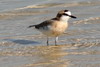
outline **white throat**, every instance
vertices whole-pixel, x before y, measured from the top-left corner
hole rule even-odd
[[[63,15],[62,17],[61,15],[60,21],[67,22],[68,21],[70,17],[68,16]]]

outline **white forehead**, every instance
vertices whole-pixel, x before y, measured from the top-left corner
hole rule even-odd
[[[71,15],[71,13],[72,12],[69,11],[65,12],[65,14]]]

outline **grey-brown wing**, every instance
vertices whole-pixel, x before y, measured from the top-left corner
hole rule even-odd
[[[46,21],[45,21],[39,24],[35,25],[35,27],[36,29],[45,28],[51,25],[53,22],[52,21],[54,20],[48,20]]]

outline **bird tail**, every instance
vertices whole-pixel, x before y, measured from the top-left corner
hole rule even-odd
[[[31,25],[29,26],[27,27],[29,28],[34,27],[36,25]]]

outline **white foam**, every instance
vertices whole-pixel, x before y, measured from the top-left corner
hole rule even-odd
[[[40,4],[50,3],[49,2],[53,0],[47,0],[33,5],[29,5],[24,7],[13,9],[15,10],[19,10],[31,8],[41,8],[45,7]],[[39,6],[40,5],[42,6]]]
[[[87,24],[84,22],[87,22],[91,20],[93,21],[94,20],[99,20],[100,18],[100,17],[89,17],[89,18],[82,20],[76,21],[72,23],[78,24],[83,23]]]

